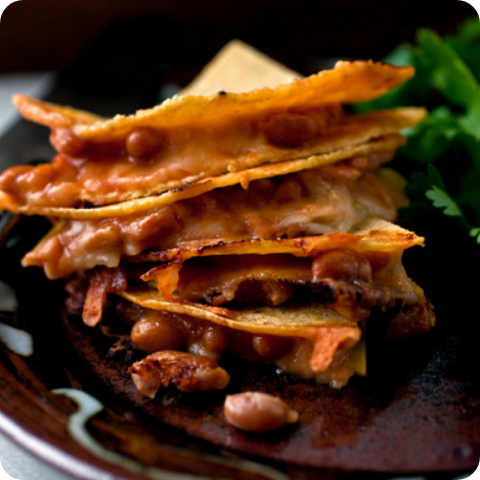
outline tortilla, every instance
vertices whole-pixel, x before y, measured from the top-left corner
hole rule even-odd
[[[34,122],[53,128],[69,128],[79,124],[86,125],[90,125],[107,120],[102,117],[92,113],[66,106],[62,106],[31,98],[25,95],[17,94],[12,97],[13,103],[21,113],[23,117]]]
[[[405,139],[399,135],[392,134],[378,140],[371,139],[362,144],[344,147],[334,152],[311,156],[307,158],[261,166],[244,171],[229,173],[222,175],[200,179],[166,191],[158,195],[152,195],[137,199],[94,208],[71,208],[29,205],[21,205],[4,192],[0,191],[0,207],[18,213],[26,215],[40,215],[58,218],[65,218],[79,220],[86,220],[129,215],[172,204],[176,202],[197,196],[215,189],[228,187],[233,185],[240,184],[246,189],[250,181],[284,175],[335,163],[357,156],[368,155],[380,152],[394,150],[405,143]],[[415,109],[404,109],[393,116],[394,121],[398,120],[398,125],[391,130],[397,131],[418,121],[424,114],[423,110]],[[377,131],[372,133],[381,133]]]
[[[401,265],[401,256],[404,250],[423,243],[423,238],[383,220],[369,219],[352,232],[346,233],[337,232],[311,237],[229,242],[190,242],[182,247],[163,252],[152,252],[131,259],[148,271],[139,277],[151,287],[157,289],[167,311],[171,308],[181,314],[182,305],[195,308],[189,315],[196,317],[200,310],[233,319],[238,309],[231,302],[267,304],[275,307],[281,317],[287,303],[311,298],[330,307],[349,320],[359,322],[369,317],[375,308],[388,311],[415,309],[418,323],[432,326],[432,318],[423,291],[409,279]],[[412,326],[400,319],[401,315],[397,319],[409,330],[415,330]],[[345,261],[356,266],[346,268]],[[304,290],[297,290],[302,285]]]
[[[119,293],[120,296],[143,307],[151,309],[186,315],[205,320],[236,330],[259,334],[268,334],[282,336],[308,336],[312,328],[319,327],[325,328],[350,327],[358,330],[358,323],[350,321],[329,307],[317,303],[288,305],[281,308],[269,307],[265,306],[232,310],[228,310],[225,315],[219,314],[222,309],[211,309],[207,306],[172,302],[164,300],[159,292],[146,288],[134,290],[129,290]]]
[[[28,214],[57,215],[74,215],[68,212],[49,210],[57,208],[99,207],[162,194],[220,176],[244,172],[260,167],[338,153],[337,161],[347,158],[346,151],[359,147],[395,135],[419,122],[425,115],[425,109],[411,108],[357,115],[346,114],[340,105],[376,98],[414,75],[412,68],[360,61],[356,62],[338,62],[334,69],[272,88],[266,87],[247,92],[210,95],[179,95],[149,110],[143,110],[129,116],[118,115],[108,120],[80,111],[16,95],[14,102],[24,117],[52,128],[51,140],[58,152],[51,164],[11,169],[0,177],[0,206]]]
[[[299,257],[305,257],[314,256],[321,251],[342,248],[348,248],[359,252],[368,251],[393,253],[402,251],[413,246],[423,244],[424,238],[399,226],[380,219],[369,219],[356,227],[354,231],[346,233],[337,232],[318,236],[299,238],[287,238],[271,240],[248,240],[232,242],[190,242],[177,249],[173,249],[162,252],[152,252],[132,258],[131,261],[138,262],[158,261],[163,262],[182,262],[195,257],[223,255],[250,255],[289,254]]]
[[[133,128],[144,126],[167,129],[192,125],[192,123],[204,126],[219,123],[225,124],[234,119],[245,117],[254,118],[260,114],[282,111],[309,109],[330,104],[344,104],[368,101],[379,97],[412,77],[414,73],[413,67],[401,67],[370,61],[357,61],[353,62],[339,61],[332,70],[326,70],[301,80],[296,80],[289,84],[262,88],[248,92],[203,96],[197,95],[176,96],[149,110],[140,110],[129,116],[117,115],[113,119],[93,121],[95,117],[84,112],[30,99],[23,95],[15,95],[12,100],[23,116],[32,121],[50,127],[71,126],[80,138],[102,140],[123,137]]]
[[[245,43],[239,40],[233,40],[220,50],[216,56],[208,63],[190,84],[181,91],[181,95],[210,95],[216,93],[220,90],[233,93],[240,93],[266,87],[288,83],[293,80],[303,78],[299,73],[295,72]]]
[[[290,352],[270,360],[282,370],[304,378],[314,378],[320,383],[328,383],[337,388],[344,386],[353,374],[366,375],[366,352],[361,340],[362,333],[358,323],[351,322],[327,307],[314,303],[291,304],[280,308],[260,307],[232,310],[232,318],[227,318],[218,314],[209,307],[164,301],[159,293],[151,290],[130,290],[119,294],[124,299],[148,309],[188,316],[195,320],[204,320],[225,328],[229,335],[235,335],[239,332],[247,333],[253,336],[282,337],[294,343]],[[336,370],[340,366],[335,364],[335,359],[339,354],[343,360],[339,363],[343,374],[337,375]],[[240,353],[236,355],[241,359],[244,354]],[[202,349],[201,342],[196,348]],[[311,345],[304,350],[306,344]]]
[[[159,420],[187,431],[191,436],[206,439],[220,446],[254,455],[316,467],[356,468],[395,471],[416,471],[432,469],[432,464],[445,469],[453,457],[456,465],[465,465],[465,456],[461,462],[452,445],[461,445],[464,438],[456,444],[440,442],[444,455],[438,456],[438,448],[423,451],[425,445],[436,445],[435,439],[442,438],[446,419],[456,418],[454,410],[458,410],[458,385],[439,385],[446,392],[455,392],[447,398],[452,407],[442,419],[438,414],[438,402],[418,402],[418,397],[425,399],[434,391],[434,400],[438,400],[438,380],[445,368],[445,356],[441,356],[435,375],[430,375],[435,381],[428,384],[413,377],[414,381],[405,382],[405,376],[409,370],[404,363],[416,358],[425,359],[425,352],[430,355],[429,344],[421,343],[422,347],[412,353],[411,345],[397,345],[385,347],[386,355],[379,357],[377,365],[383,367],[382,375],[352,385],[340,392],[308,382],[293,379],[289,376],[276,375],[273,368],[267,369],[262,365],[239,361],[232,366],[231,371],[235,378],[230,385],[237,390],[259,390],[278,394],[301,413],[300,423],[267,437],[247,435],[226,424],[222,409],[223,398],[215,393],[204,397],[173,396],[170,392],[160,395],[156,402],[144,398],[132,388],[128,372],[129,364],[118,350],[111,355],[111,351],[118,347],[116,340],[84,326],[73,334],[73,349],[98,376],[99,383],[116,393],[116,398],[127,400],[155,423]],[[123,294],[138,303],[147,301],[149,308],[165,306],[156,294],[129,291]],[[261,317],[251,315],[249,328],[263,328],[260,321],[264,318],[269,329],[273,321],[263,308]],[[279,316],[297,322],[296,312],[290,314],[284,309]],[[218,322],[235,322],[231,318],[211,313]],[[430,429],[417,428],[426,421],[438,428]],[[316,317],[305,323],[327,321],[329,317]],[[238,248],[239,255],[245,247],[238,243],[224,248]],[[385,449],[385,431],[393,442]],[[68,321],[67,330],[76,329],[76,322]],[[225,247],[214,244],[212,251],[220,251]],[[313,312],[330,312],[329,308],[323,307]],[[403,387],[399,393],[391,385]],[[417,443],[412,448],[411,435]],[[273,248],[273,244],[263,244],[267,248]],[[290,471],[298,473],[296,465]],[[90,374],[86,380],[88,384],[92,379]],[[409,426],[407,439],[405,425]],[[279,312],[275,316],[278,322]]]

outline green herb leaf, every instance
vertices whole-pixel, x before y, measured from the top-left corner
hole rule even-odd
[[[413,64],[413,46],[409,44],[401,44],[394,50],[388,55],[384,59],[384,63],[390,63],[397,66],[407,66]]]
[[[448,216],[458,217],[462,217],[463,215],[461,210],[453,199],[443,190],[435,185],[431,189],[426,192],[426,196],[432,201],[434,207],[444,209],[443,213]]]
[[[423,29],[418,32],[417,39],[420,46],[427,56],[431,71],[431,80],[436,89],[441,92],[444,97],[454,104],[466,108],[476,99],[480,92],[476,78],[457,53],[433,31]]]
[[[429,115],[424,121],[412,128],[403,131],[409,141],[401,150],[402,155],[420,164],[429,163],[446,153],[451,146],[454,139],[460,132],[462,127],[459,123],[457,116],[452,113],[445,105],[431,111]],[[465,123],[471,121],[465,119]]]
[[[480,228],[472,228],[469,233],[471,237],[475,238],[476,241],[479,245],[480,243]]]
[[[480,43],[480,21],[478,17],[472,17],[464,22],[464,24],[460,27],[458,37],[460,39],[464,42],[468,44]]]
[[[422,226],[426,219],[438,221],[448,221],[449,228],[457,228],[473,237],[480,245],[480,229],[471,226],[480,224],[480,25],[478,18],[472,18],[461,27],[458,34],[442,38],[431,30],[423,29],[417,32],[417,45],[401,44],[384,60],[399,66],[412,65],[416,72],[415,77],[381,98],[355,107],[357,111],[408,106],[425,106],[429,111],[428,117],[419,124],[403,132],[407,138],[407,144],[399,150],[394,165],[409,181],[404,189],[411,203],[399,212],[402,220]]]
[[[461,118],[460,123],[465,132],[474,137],[475,139],[480,141],[480,94],[474,99],[473,99],[467,111],[466,115]]]
[[[468,44],[463,42],[460,38],[456,37],[447,37],[445,40],[448,45],[453,49],[462,60],[470,69],[475,76],[478,82],[480,79],[480,64],[478,60],[480,57],[480,41],[476,44]],[[480,25],[480,21],[476,23]]]

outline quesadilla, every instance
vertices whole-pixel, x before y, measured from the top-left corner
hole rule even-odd
[[[371,100],[413,76],[412,67],[395,67],[378,62],[337,62],[336,68],[289,84],[242,93],[220,93],[208,96],[192,95],[175,97],[150,110],[106,120],[92,114],[50,104],[19,95],[14,97],[14,103],[26,118],[51,128],[51,142],[59,153],[48,165],[12,167],[0,177],[1,206],[23,213],[35,213],[59,216],[51,207],[74,209],[80,207],[96,207],[154,195],[161,195],[170,191],[226,174],[245,172],[252,168],[341,152],[347,147],[354,148],[387,138],[420,121],[425,114],[424,110],[416,108],[377,112],[364,115],[351,115],[340,104]]]
[[[173,384],[183,391],[225,389],[229,375],[218,366],[224,355],[275,364],[281,371],[342,388],[353,374],[366,374],[364,331],[371,313],[383,311],[390,338],[399,338],[431,330],[436,320],[424,293],[407,275],[400,260],[405,249],[424,243],[422,238],[393,224],[398,208],[406,204],[402,177],[385,167],[405,140],[400,132],[424,119],[425,109],[407,108],[360,115],[349,114],[345,104],[375,99],[413,76],[413,69],[371,62],[338,62],[334,69],[274,86],[237,93],[216,86],[217,93],[207,94],[204,77],[181,94],[152,109],[108,119],[67,107],[57,106],[19,95],[13,101],[26,118],[51,128],[51,140],[58,153],[50,164],[10,168],[0,176],[0,207],[28,215],[41,214],[51,218],[54,227],[23,260],[23,266],[41,266],[50,279],[67,278],[68,312],[80,315],[87,326],[117,330],[144,358],[130,367],[137,389],[152,399],[159,388]]]

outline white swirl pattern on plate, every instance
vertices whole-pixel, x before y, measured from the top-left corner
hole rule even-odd
[[[67,428],[72,438],[94,455],[113,464],[119,465],[135,473],[142,473],[155,480],[191,480],[208,479],[205,476],[184,474],[164,470],[146,465],[107,449],[93,438],[86,429],[86,425],[89,419],[103,410],[103,405],[94,397],[82,391],[65,388],[53,390],[53,393],[63,395],[74,401],[78,406],[78,410],[70,417]],[[253,462],[242,460],[231,461],[211,455],[202,454],[201,457],[213,463],[255,473],[272,480],[289,480],[286,475],[275,469]],[[183,452],[191,456],[197,456],[194,453],[169,446],[164,446],[172,451]]]
[[[13,312],[17,309],[18,303],[15,293],[11,287],[4,282],[0,280],[0,311],[5,312]]]
[[[28,357],[32,355],[34,350],[32,336],[27,332],[13,327],[4,323],[0,323],[0,341],[5,344],[7,348],[21,356]]]

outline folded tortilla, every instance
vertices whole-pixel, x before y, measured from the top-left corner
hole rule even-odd
[[[401,263],[402,252],[413,246],[423,244],[423,238],[388,222],[370,218],[351,233],[332,233],[314,237],[207,244],[193,242],[181,248],[163,252],[153,252],[132,260],[151,267],[140,278],[155,288],[166,302],[192,304],[197,308],[222,307],[218,312],[230,317],[231,304],[252,303],[264,304],[280,308],[292,301],[313,299],[329,306],[351,321],[365,320],[376,308],[385,311],[394,308],[417,309],[419,318],[427,302],[422,290],[409,279]]]
[[[212,189],[246,181],[244,173],[254,171],[257,179],[280,174],[271,166],[279,164],[280,171],[291,172],[341,160],[377,147],[378,142],[390,141],[404,129],[414,125],[426,116],[423,108],[408,108],[357,115],[346,113],[341,105],[375,98],[410,78],[413,74],[411,67],[399,67],[371,62],[338,62],[334,69],[272,88],[267,87],[244,93],[221,93],[207,96],[195,95],[177,96],[152,109],[139,111],[134,115],[102,119],[92,114],[35,100],[22,95],[14,96],[14,102],[24,117],[52,128],[51,141],[59,153],[49,165],[14,167],[0,177],[0,206],[26,214],[37,214],[73,218],[86,218],[90,215],[104,216],[148,208],[194,196]]]
[[[423,243],[423,239],[404,229],[385,221],[370,219],[352,233],[335,233],[306,238],[211,243],[194,242],[181,248],[162,252],[153,252],[131,259],[133,263],[114,269],[95,270],[87,274],[88,286],[83,308],[83,320],[93,328],[102,318],[103,303],[107,292],[145,310],[135,313],[140,323],[145,321],[161,325],[167,322],[168,328],[181,331],[185,350],[218,359],[222,355],[229,354],[250,360],[275,363],[282,371],[337,387],[344,386],[353,374],[365,375],[365,351],[363,341],[364,321],[372,309],[385,310],[385,330],[390,322],[394,334],[411,335],[428,331],[434,325],[434,317],[423,291],[408,278],[401,264],[401,254],[406,249]],[[243,305],[234,298],[219,307],[212,303],[181,298],[182,270],[192,261],[222,260],[218,273],[220,277],[227,275],[237,283],[256,281],[250,303],[266,281],[276,284],[289,281],[296,286],[306,285],[303,276],[313,270],[311,263],[333,252],[337,261],[343,255],[369,264],[373,275],[366,279],[356,267],[348,271],[349,278],[343,277],[345,265],[341,261],[328,263],[324,275],[309,282],[316,287],[309,295],[297,292],[278,305],[269,306],[262,302],[252,305]],[[212,265],[199,263],[195,266],[200,280],[196,286],[208,287],[214,271]],[[326,285],[333,290],[340,288],[341,299],[315,294]],[[206,336],[207,331],[223,338],[221,349],[212,348]],[[281,343],[282,347],[276,355],[255,347],[259,341],[274,345],[273,350]],[[253,260],[251,267],[241,272],[237,265]],[[265,269],[264,260],[272,261]],[[354,295],[348,297],[351,287]]]
[[[91,235],[87,232],[85,240],[80,236],[73,254],[61,250],[63,243],[74,242],[68,233],[63,237],[60,223],[42,243],[25,257],[23,264],[43,266],[49,275],[59,271],[54,261],[64,264],[62,268],[77,268],[82,277],[87,279],[85,306],[83,310],[84,321],[93,327],[101,320],[103,304],[109,291],[124,292],[127,286],[149,281],[166,302],[189,304],[230,317],[230,302],[277,306],[299,298],[312,298],[329,305],[352,321],[359,321],[369,316],[374,308],[385,310],[400,306],[406,309],[417,308],[418,322],[432,323],[423,291],[408,278],[401,264],[402,251],[413,246],[423,244],[423,238],[385,220],[369,218],[349,232],[333,232],[311,237],[263,239],[247,239],[234,241],[216,240],[200,240],[187,242],[181,247],[163,251],[150,250],[130,256],[114,254],[114,263],[105,267],[97,265],[112,247],[112,232],[106,231],[106,236],[93,237],[93,245],[97,251],[86,243]],[[146,227],[153,226],[158,219],[154,217],[145,221]],[[98,260],[89,268],[80,268],[93,258]],[[93,233],[101,232],[104,226],[93,227]],[[74,224],[71,231],[78,233],[79,227]],[[299,291],[297,287],[306,287]],[[415,325],[409,329],[415,331]]]
[[[400,111],[395,121],[396,126],[379,139],[375,138],[358,145],[347,146],[335,151],[300,159],[282,162],[251,168],[238,172],[233,172],[188,182],[175,188],[168,189],[158,194],[153,194],[133,200],[120,202],[94,208],[73,208],[48,205],[28,204],[22,204],[10,194],[5,191],[0,190],[0,207],[16,213],[27,215],[38,215],[79,220],[85,220],[107,218],[115,216],[125,216],[158,208],[201,195],[210,191],[240,184],[246,188],[251,181],[293,173],[339,162],[358,156],[366,156],[395,150],[404,144],[405,140],[397,132],[418,122],[424,116],[424,112],[418,109],[408,109]]]
[[[283,371],[305,379],[313,379],[320,383],[329,384],[336,389],[344,386],[352,375],[366,375],[365,343],[362,339],[362,331],[357,323],[349,321],[333,310],[320,304],[294,304],[281,308],[262,307],[246,308],[233,312],[232,318],[227,318],[209,310],[198,306],[178,304],[164,301],[157,291],[139,289],[125,292],[119,294],[125,299],[150,311],[170,312],[174,317],[189,318],[193,326],[204,321],[213,325],[227,337],[230,347],[227,353],[252,361],[261,361],[275,364]],[[288,342],[289,346],[285,351],[268,359],[253,351],[249,344],[257,338],[266,339],[271,342]],[[194,344],[194,352],[212,356],[198,340]]]
[[[394,147],[390,144],[383,149],[347,160],[307,170],[255,180],[255,172],[247,171],[244,184],[217,189],[191,198],[147,210],[141,209],[128,215],[81,219],[64,219],[56,221],[52,230],[23,260],[23,266],[42,266],[50,279],[67,277],[73,273],[100,266],[117,267],[122,260],[129,261],[143,253],[168,250],[193,242],[209,244],[257,239],[268,240],[309,236],[335,232],[350,232],[368,218],[380,218],[390,222],[395,221],[398,208],[407,204],[403,189],[404,181],[399,175],[387,168],[376,169],[379,162],[391,159]]]

